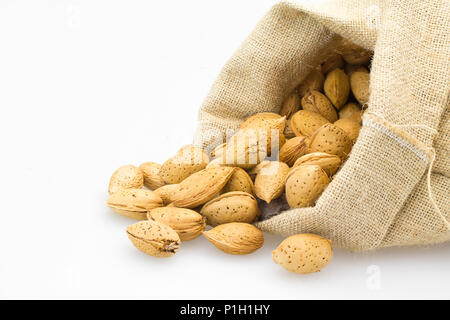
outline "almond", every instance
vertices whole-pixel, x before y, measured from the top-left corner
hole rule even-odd
[[[275,263],[280,265],[287,270],[295,273],[306,274],[318,272],[328,265],[332,258],[333,254],[331,243],[332,242],[315,234],[299,234],[286,238],[272,253],[272,258]]]
[[[369,100],[370,92],[370,73],[366,70],[359,70],[354,72],[350,76],[350,81],[351,89],[357,101],[363,106],[367,104]]]
[[[222,156],[223,153],[226,148],[226,143],[224,143],[218,146],[210,153],[212,158],[214,159],[215,158]]]
[[[361,126],[360,124],[356,122],[349,119],[340,119],[334,123],[334,125],[342,129],[346,134],[352,141],[354,144],[355,142],[358,137]]]
[[[166,207],[162,208],[157,208],[152,210],[148,212],[147,216],[149,220],[155,221],[161,223],[170,227],[175,231],[176,231],[182,241],[187,241],[192,240],[198,237],[205,230],[206,224],[206,218],[202,216],[195,211],[189,209],[172,207]]]
[[[240,168],[236,168],[235,171],[221,192],[226,193],[234,191],[240,191],[245,192],[251,194],[253,194],[254,190],[254,187],[252,179],[250,177],[247,172]]]
[[[184,208],[195,208],[209,201],[210,200],[221,191],[233,174],[235,169],[230,167],[212,167],[195,173],[180,183],[172,199],[173,204],[177,207]]]
[[[166,185],[155,190],[153,193],[158,196],[163,200],[165,206],[166,205],[171,204],[173,200],[172,200],[174,196],[178,189],[178,184],[174,184],[170,185]]]
[[[293,92],[287,97],[282,106],[280,111],[280,115],[285,117],[289,119],[293,114],[299,110],[301,102],[300,98],[297,92]]]
[[[293,167],[294,168],[298,167],[302,165],[317,165],[321,167],[329,177],[333,176],[339,168],[342,162],[340,158],[336,155],[329,154],[320,152],[314,152],[316,153],[311,153],[303,156],[298,159],[295,163]]]
[[[309,148],[308,148],[310,141],[307,137],[300,136],[291,139],[287,141],[280,151],[279,156],[280,161],[286,163],[289,167],[293,166],[296,160],[302,156],[309,152]]]
[[[284,190],[285,185],[286,181],[286,177],[289,171],[289,166],[283,162],[275,161],[264,161],[261,165],[260,171],[258,173],[255,180],[255,193],[257,197],[269,203],[273,200],[281,196]]]
[[[336,111],[331,103],[326,96],[315,90],[310,91],[302,98],[301,103],[303,110],[311,111],[317,113],[321,115],[329,121],[334,123],[338,119]]]
[[[180,239],[177,233],[172,228],[154,221],[142,221],[128,227],[126,232],[130,240],[138,250],[155,257],[171,257],[178,251],[180,244]]]
[[[240,222],[251,223],[255,221],[259,215],[259,210],[257,201],[251,194],[238,191],[225,193],[218,197],[213,199],[204,205],[201,211],[202,215],[207,218],[208,224],[214,226],[234,222]]]
[[[327,76],[324,83],[324,91],[326,95],[335,107],[339,110],[347,101],[349,96],[350,90],[350,85],[348,77],[343,70],[338,68],[330,72]]]
[[[351,150],[352,146],[352,140],[346,135],[345,131],[333,124],[325,124],[315,132],[315,134],[311,137],[310,148],[311,152],[323,152],[336,155],[343,159],[347,158]]]
[[[138,220],[145,220],[147,211],[155,208],[163,206],[163,202],[161,198],[150,191],[145,190],[141,189],[122,189],[110,195],[106,203],[107,206],[111,208],[114,212],[118,213],[126,217]]]
[[[139,166],[139,169],[143,172],[144,180],[144,186],[151,190],[155,190],[165,185],[165,183],[161,178],[159,175],[159,172],[161,168],[161,165],[157,163],[151,162],[145,162]]]
[[[253,253],[264,245],[264,238],[262,232],[251,224],[241,223],[229,223],[220,225],[208,231],[203,233],[207,240],[220,250],[226,253],[236,255],[243,255]]]
[[[345,39],[342,39],[339,50],[343,57],[346,63],[354,65],[361,65],[369,63],[373,53]]]
[[[121,167],[115,171],[111,177],[108,190],[109,194],[111,194],[119,190],[124,189],[138,189],[142,188],[144,183],[144,179],[143,172],[138,168],[132,165],[127,165]]]
[[[297,91],[298,92],[300,97],[302,97],[309,91],[313,90],[322,91],[323,86],[324,82],[324,78],[323,74],[321,70],[312,70],[314,71],[310,72],[303,82],[298,86]]]
[[[350,102],[343,106],[343,108],[339,111],[339,115],[340,119],[349,119],[356,122],[360,124],[362,124],[362,115],[363,111],[361,109],[357,104],[353,102]]]
[[[341,55],[337,53],[334,53],[328,57],[322,64],[322,67],[321,67],[323,74],[326,74],[333,70],[337,68],[343,68],[344,66],[344,61]]]
[[[292,209],[297,208],[309,207],[313,206],[322,193],[329,184],[329,179],[326,173],[322,170],[320,166],[314,165],[302,165],[292,170],[289,173],[286,184],[286,197],[289,205]]]
[[[319,114],[314,112],[303,110],[301,110],[294,114],[291,120],[291,127],[296,136],[305,136],[309,137],[314,134],[315,131],[325,124],[330,122],[325,118]]]
[[[159,174],[163,181],[168,184],[177,184],[179,183],[194,173],[204,169],[209,162],[209,158],[203,150],[192,146],[186,146],[181,149],[176,155],[165,162],[160,169]]]
[[[284,135],[286,139],[290,139],[295,137],[296,136],[293,130],[292,131],[291,122],[291,118],[287,120],[286,125],[284,132]]]
[[[346,64],[344,68],[345,73],[350,77],[353,72],[360,71],[366,71],[368,72],[366,67],[360,65],[356,65]]]

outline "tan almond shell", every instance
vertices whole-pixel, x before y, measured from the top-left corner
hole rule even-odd
[[[334,123],[334,125],[342,129],[346,134],[352,141],[354,143],[355,143],[358,137],[361,126],[360,124],[350,119],[347,119],[343,118],[345,119],[340,119]]]
[[[165,183],[170,184],[177,184],[179,183],[194,173],[204,169],[208,165],[209,161],[209,157],[202,149],[191,146],[186,146],[181,148],[177,155],[167,160],[162,166],[159,172],[159,175]]]
[[[219,157],[223,154],[224,150],[226,150],[226,143],[223,143],[215,148],[210,154],[213,159]]]
[[[265,158],[267,154],[267,147],[266,143],[260,143],[260,132],[247,129],[244,131],[238,131],[227,143],[224,151],[220,157],[216,159],[218,163],[218,165],[227,166],[239,167],[245,170],[253,168]],[[267,142],[267,139],[263,140]]]
[[[151,190],[155,190],[165,185],[165,183],[161,178],[159,175],[159,172],[161,168],[161,165],[157,163],[151,162],[145,162],[139,166],[139,169],[143,172],[144,180],[144,186]]]
[[[178,184],[172,184],[170,185],[166,185],[159,188],[153,191],[154,194],[159,196],[163,201],[164,205],[168,205],[168,204],[172,203],[174,194],[177,192],[178,188]]]
[[[303,110],[306,110],[318,113],[331,122],[335,122],[338,118],[337,113],[335,109],[332,104],[326,96],[318,91],[314,90],[310,91],[302,98],[301,103]]]
[[[316,69],[309,73],[307,77],[305,79],[297,88],[297,93],[298,91],[300,97],[303,97],[308,91],[313,90],[322,91],[324,82],[324,77],[322,71],[318,69]]]
[[[182,241],[190,241],[200,236],[205,229],[206,225],[206,218],[201,215],[197,212],[189,209],[172,207],[165,207],[161,208],[157,208],[152,210],[147,213],[148,220],[152,220],[167,225],[177,232]]]
[[[147,211],[155,208],[163,206],[163,202],[161,198],[150,191],[141,189],[122,189],[110,195],[105,204],[115,212],[123,216],[134,219],[139,220],[145,220]]]
[[[254,192],[254,186],[253,182],[248,173],[244,170],[240,168],[236,168],[235,171],[221,192],[226,193],[236,191],[247,192],[245,193],[253,194]]]
[[[350,76],[350,83],[352,92],[356,99],[360,104],[364,106],[368,103],[370,94],[370,73],[365,70],[359,70],[354,72]]]
[[[284,116],[288,119],[296,112],[300,109],[301,101],[299,96],[297,92],[292,92],[286,99],[283,103],[283,104],[280,110],[280,116]]]
[[[342,55],[346,63],[354,65],[363,65],[369,63],[372,56],[372,52],[365,49],[357,45],[346,39],[342,38],[340,41],[339,48],[337,49]]]
[[[344,130],[340,128],[333,124],[325,124],[315,132],[315,134],[311,137],[310,148],[310,152],[323,152],[336,155],[343,159],[347,158],[352,148],[353,142],[347,135]]]
[[[329,177],[333,176],[339,168],[342,162],[339,156],[320,152],[316,152],[314,153],[310,153],[303,156],[298,159],[294,164],[293,169],[302,165],[317,165],[321,167]]]
[[[309,152],[309,147],[310,139],[306,137],[300,136],[291,139],[287,141],[281,149],[279,155],[279,161],[286,163],[290,167],[292,167],[297,159]]]
[[[315,131],[325,124],[330,123],[326,118],[317,113],[305,110],[301,110],[295,113],[291,119],[291,127],[296,136],[305,136],[309,137],[313,135]]]
[[[195,208],[209,201],[221,191],[233,174],[236,168],[228,167],[210,167],[212,168],[205,169],[195,173],[180,183],[172,198],[174,206],[182,208]]]
[[[203,233],[207,240],[220,250],[226,253],[236,255],[243,255],[252,253],[262,247],[264,243],[263,233],[253,225],[244,223],[229,223],[220,225],[208,231]]]
[[[138,168],[133,165],[125,165],[116,170],[113,174],[110,179],[108,191],[110,195],[111,194],[119,190],[124,189],[138,189],[142,188],[144,183],[144,179],[143,172]]]
[[[288,204],[292,209],[297,208],[312,207],[330,182],[326,173],[317,165],[302,165],[290,171],[286,183],[286,196]]]
[[[223,194],[218,197],[213,199],[204,205],[200,213],[207,218],[207,223],[212,226],[217,226],[223,224],[234,222],[253,223],[259,215],[259,210],[258,203],[254,196],[245,192],[235,191]]]
[[[283,162],[275,161],[264,161],[256,177],[255,182],[255,192],[256,196],[267,203],[269,203],[273,200],[281,196],[284,190],[287,176],[289,171],[289,166]]]
[[[368,72],[367,68],[363,66],[360,65],[356,65],[346,64],[344,68],[345,73],[350,77],[353,72],[360,71],[364,71]]]
[[[286,124],[286,117],[278,114],[265,112],[267,113],[259,113],[246,119],[240,126],[241,131],[236,136],[243,135],[256,136],[258,140],[258,144],[261,149],[267,152],[267,155],[271,156],[272,142],[272,138],[277,137],[279,141],[273,141],[276,147],[280,148],[280,146],[283,142],[284,135],[282,137]],[[276,145],[278,142],[278,146]]]
[[[329,240],[313,234],[298,234],[286,238],[272,253],[273,261],[292,273],[306,274],[318,272],[328,265],[333,256],[333,252],[331,244]]]
[[[361,125],[362,123],[362,116],[363,112],[357,103],[351,102],[350,102],[343,106],[343,107],[339,112],[339,118],[342,119],[349,119],[358,123]]]
[[[326,59],[322,64],[321,67],[323,74],[326,74],[333,70],[337,68],[343,68],[344,66],[344,61],[342,56],[338,53],[334,53]]]
[[[292,131],[291,122],[291,118],[286,121],[286,126],[284,131],[284,135],[286,139],[290,139],[295,137],[296,136],[293,130]]]
[[[347,75],[343,70],[338,68],[330,72],[326,77],[324,84],[324,91],[327,97],[338,110],[346,103],[349,97],[350,91],[350,84],[349,79]]]
[[[152,256],[161,258],[172,257],[178,250],[181,242],[177,233],[171,228],[163,224],[153,221],[142,221],[128,227],[126,231],[130,240],[136,248],[145,253]]]

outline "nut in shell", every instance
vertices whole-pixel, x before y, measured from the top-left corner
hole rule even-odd
[[[327,97],[323,94],[317,91],[313,90],[307,93],[302,99],[301,102],[303,110],[311,111],[317,113],[321,115],[329,121],[334,123],[338,119],[336,111],[331,103]]]
[[[292,167],[297,159],[309,152],[309,142],[310,144],[309,138],[301,136],[290,139],[287,141],[280,151],[279,156],[280,161],[286,163],[290,167]]]
[[[286,238],[272,253],[272,257],[274,262],[280,265],[287,270],[295,273],[306,274],[318,272],[328,265],[332,258],[333,254],[331,243],[329,240],[313,234],[299,234]]]
[[[343,68],[344,66],[344,62],[343,58],[340,54],[336,53],[333,53],[322,63],[321,68],[323,73],[326,74],[333,70],[337,68]]]
[[[291,127],[296,136],[304,136],[309,137],[313,135],[315,131],[325,124],[330,123],[328,120],[319,114],[311,111],[301,110],[294,114],[291,120]]]
[[[139,189],[143,187],[144,181],[144,176],[142,171],[138,168],[132,165],[125,165],[116,170],[111,177],[108,190],[109,194],[112,194],[117,191],[123,189]]]
[[[314,152],[316,153],[311,153],[303,156],[298,159],[295,163],[293,167],[294,168],[298,167],[302,165],[317,165],[321,167],[329,177],[333,176],[339,168],[342,162],[340,158],[336,155],[329,154],[320,152]]]
[[[177,233],[171,228],[163,224],[153,221],[142,221],[128,227],[126,231],[130,240],[137,249],[151,256],[163,258],[173,256],[178,250],[181,242]]]
[[[257,197],[269,203],[273,200],[281,196],[284,190],[287,176],[289,171],[289,166],[283,162],[275,161],[265,161],[261,163],[260,169],[256,177],[255,182],[255,193]]]
[[[330,181],[327,175],[320,166],[314,165],[302,165],[291,170],[287,178],[286,187],[286,197],[289,205],[292,209],[297,208],[312,207],[328,185]]]
[[[139,166],[139,169],[143,172],[144,180],[144,186],[151,190],[155,190],[165,185],[165,183],[161,178],[159,175],[159,172],[161,168],[161,165],[157,163],[151,162],[145,162]]]
[[[358,102],[363,106],[367,104],[369,100],[370,92],[370,73],[366,70],[360,70],[353,72],[350,76],[350,83],[353,94]]]
[[[311,152],[322,152],[336,155],[343,159],[347,158],[352,148],[353,142],[347,135],[344,130],[340,128],[333,124],[325,124],[315,132],[315,134],[311,137],[310,148]]]
[[[162,208],[157,208],[152,210],[148,212],[147,216],[149,220],[155,221],[161,223],[170,227],[175,231],[176,231],[182,241],[187,241],[192,240],[198,237],[205,230],[206,224],[206,218],[202,216],[195,211],[189,209],[172,207],[166,207]]]
[[[184,147],[180,149],[176,156],[172,157],[163,164],[159,172],[160,177],[165,183],[170,184],[177,184],[179,183],[194,173],[204,169],[208,165],[209,161],[209,156],[201,149],[190,145]]]
[[[154,191],[153,193],[158,196],[163,200],[164,205],[168,205],[168,204],[172,203],[173,196],[174,196],[178,189],[178,184],[172,184],[170,185],[166,185],[159,188]]]
[[[332,103],[338,110],[347,102],[350,92],[350,83],[347,74],[343,70],[338,68],[330,72],[326,77],[324,84],[324,91],[326,95]]]
[[[153,193],[153,192],[141,189],[122,189],[110,195],[105,204],[115,212],[123,216],[134,219],[139,220],[145,220],[147,211],[155,208],[163,206],[163,202],[161,198]]]
[[[220,192],[234,173],[235,168],[229,167],[211,167],[195,173],[180,183],[172,198],[173,205],[182,208],[195,208],[209,201]]]
[[[359,106],[355,103],[353,102],[348,102],[339,112],[339,118],[342,119],[349,119],[356,122],[361,125],[362,123],[362,116],[363,112]]]
[[[296,93],[298,92],[293,92],[287,97],[282,106],[280,111],[280,115],[282,116],[286,116],[288,120],[293,114],[299,110],[301,103],[300,96]]]
[[[248,173],[244,170],[240,168],[236,168],[235,171],[221,192],[226,193],[236,191],[247,192],[245,193],[253,194],[254,190],[254,186],[253,182]]]
[[[354,143],[355,143],[358,137],[361,126],[360,124],[356,122],[349,119],[340,119],[334,123],[334,125],[342,129],[346,134],[352,141]]]
[[[201,214],[207,218],[208,225],[214,226],[234,222],[238,222],[251,223],[255,221],[259,215],[259,209],[257,201],[251,194],[237,191],[223,194],[220,196],[211,200],[202,207]]]
[[[207,240],[220,250],[226,253],[236,255],[243,255],[252,253],[262,247],[264,243],[263,233],[253,225],[244,223],[229,223],[220,225],[208,231],[203,233]]]

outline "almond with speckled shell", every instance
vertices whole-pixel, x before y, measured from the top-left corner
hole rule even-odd
[[[171,158],[164,163],[160,169],[159,174],[163,181],[168,184],[177,184],[179,183],[194,173],[204,169],[208,165],[209,161],[209,157],[202,149],[189,145],[182,148],[178,151],[177,155]]]
[[[264,243],[263,233],[253,225],[244,223],[229,223],[220,225],[208,231],[203,233],[207,240],[220,250],[226,253],[236,255],[243,255],[252,253],[262,247]]]
[[[158,196],[163,200],[165,206],[166,205],[172,203],[173,196],[174,196],[178,189],[178,184],[172,184],[170,185],[166,185],[159,188],[155,190],[154,191],[153,193]]]
[[[155,208],[163,206],[163,202],[161,198],[150,191],[141,189],[122,189],[110,195],[105,204],[115,212],[123,216],[134,219],[139,220],[145,220],[147,211]]]
[[[301,103],[300,96],[296,93],[298,92],[293,92],[287,97],[282,106],[280,111],[280,115],[282,116],[286,116],[288,120],[293,114],[299,110]]]
[[[317,113],[305,110],[301,110],[294,114],[291,120],[291,127],[296,136],[305,136],[309,137],[314,134],[315,131],[325,124],[330,122],[324,117]]]
[[[272,258],[275,263],[280,265],[287,270],[295,273],[306,274],[318,272],[328,265],[333,256],[333,252],[331,244],[329,240],[313,234],[300,234],[287,237],[272,253]]]
[[[291,170],[288,175],[286,185],[286,197],[289,205],[292,209],[297,208],[312,207],[328,185],[330,181],[324,170],[318,165],[302,165]]]
[[[209,201],[221,191],[233,174],[236,168],[228,167],[211,167],[195,173],[180,183],[172,198],[174,206],[182,208],[195,208]]]
[[[245,193],[253,194],[254,190],[254,186],[253,182],[248,173],[244,170],[240,168],[236,168],[235,171],[221,192],[226,193],[236,191],[247,192]]]
[[[261,165],[260,171],[258,173],[255,180],[255,193],[257,197],[266,202],[269,203],[273,200],[281,196],[284,190],[287,175],[289,171],[289,166],[283,162],[275,161],[264,161]]]
[[[352,148],[353,142],[347,135],[344,130],[340,128],[333,124],[325,124],[315,132],[311,139],[310,148],[311,152],[323,152],[336,155],[343,159],[347,158]]]
[[[144,180],[144,186],[151,190],[155,190],[165,185],[165,183],[161,178],[159,175],[159,172],[161,168],[161,165],[157,163],[151,162],[145,162],[139,166],[139,169],[143,172]]]
[[[306,137],[300,136],[291,139],[287,141],[281,149],[279,155],[279,161],[286,163],[289,167],[293,166],[296,160],[309,152],[309,147],[310,139]]]
[[[332,53],[322,64],[322,67],[321,67],[323,74],[326,74],[333,70],[337,68],[343,68],[344,66],[344,62],[343,58],[340,54],[336,53]]]
[[[178,250],[181,242],[177,233],[171,228],[163,224],[153,221],[142,221],[128,227],[126,231],[130,240],[136,248],[145,253],[152,256],[162,258],[173,256]]]
[[[330,72],[326,77],[324,84],[324,91],[326,95],[332,103],[338,110],[347,102],[350,92],[350,84],[349,79],[347,75],[343,70],[338,68]]]
[[[348,102],[339,112],[339,118],[342,119],[349,119],[358,123],[361,125],[362,123],[362,116],[363,112],[360,107],[356,103],[352,102]]]
[[[346,134],[352,141],[354,143],[355,143],[358,137],[361,126],[360,124],[356,122],[349,119],[340,119],[334,123],[334,125],[342,129]]]
[[[163,208],[157,208],[149,211],[147,214],[148,219],[154,221],[167,225],[177,232],[182,241],[188,241],[197,238],[205,230],[206,224],[206,218],[195,211],[189,209],[172,207],[165,207]]]
[[[323,94],[315,90],[310,91],[302,98],[301,103],[303,110],[311,111],[317,113],[321,115],[329,121],[334,123],[338,119],[336,111],[332,104],[327,97]]]
[[[229,192],[211,200],[203,206],[200,213],[207,218],[208,225],[214,226],[234,222],[238,222],[251,223],[255,221],[259,215],[259,208],[256,199],[251,194],[238,191],[233,192]]]
[[[366,70],[359,70],[354,72],[350,76],[350,83],[353,94],[358,102],[363,106],[367,104],[369,100],[370,92],[370,73]]]
[[[293,167],[294,168],[298,167],[302,165],[319,165],[325,172],[329,177],[333,176],[339,168],[342,162],[340,158],[336,155],[329,154],[320,152],[315,152],[303,156],[298,159],[295,163]]]
[[[142,188],[144,183],[144,179],[143,172],[138,168],[133,165],[125,165],[116,170],[111,177],[108,190],[109,194],[111,194],[119,190],[124,189],[138,189]]]

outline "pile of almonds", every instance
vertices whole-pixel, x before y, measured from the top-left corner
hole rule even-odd
[[[190,241],[203,234],[206,239],[223,252],[236,255],[249,254],[261,248],[264,242],[263,233],[253,225],[272,201],[287,202],[286,207],[293,209],[313,206],[348,156],[358,136],[362,121],[361,116],[369,97],[369,65],[371,53],[345,40],[341,50],[332,54],[299,85],[286,99],[280,109],[280,114],[270,113],[260,113],[249,117],[240,126],[239,130],[211,152],[211,159],[205,151],[191,145],[182,148],[162,165],[151,162],[144,163],[137,167],[129,165],[120,168],[111,176],[107,206],[121,215],[141,221],[128,227],[126,231],[130,240],[139,250],[156,257],[171,257],[177,252],[182,241]],[[331,242],[317,235],[309,234],[298,234],[285,239],[273,253],[273,260],[288,270],[297,273],[309,273],[319,271],[328,264],[332,257]],[[205,232],[206,225],[214,227]]]

